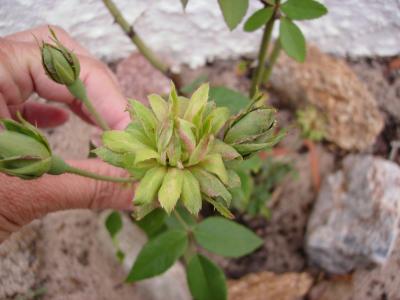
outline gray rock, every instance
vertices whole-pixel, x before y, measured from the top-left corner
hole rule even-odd
[[[392,162],[371,156],[351,155],[344,160],[343,169],[328,177],[324,182],[308,224],[306,242],[306,251],[312,264],[319,266],[329,272],[339,274],[346,273],[356,268],[385,263],[390,255],[397,237],[399,217],[400,173],[400,167]]]

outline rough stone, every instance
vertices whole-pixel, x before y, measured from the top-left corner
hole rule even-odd
[[[229,282],[229,299],[232,300],[243,300],[241,299],[252,300],[276,299],[283,300],[293,300],[302,299],[311,287],[313,281],[311,276],[306,273],[288,273],[280,275],[268,272],[261,272],[248,275],[239,280]]]
[[[169,92],[170,88],[169,80],[161,73],[154,68],[140,53],[134,53],[129,56],[118,63],[116,67],[116,75],[125,96],[129,98],[133,98],[147,103],[147,95],[154,93],[159,94],[164,94]]]
[[[263,217],[250,219],[247,224],[251,226],[259,236],[264,237],[264,244],[262,248],[251,255],[251,257],[247,256],[234,260],[217,259],[218,263],[223,267],[229,276],[237,278],[251,272],[259,272],[265,270],[278,273],[289,272],[299,272],[303,271],[307,264],[303,246],[306,228],[309,215],[315,199],[315,193],[311,181],[308,153],[299,154],[289,153],[284,155],[289,162],[293,162],[294,166],[298,175],[287,177],[281,185],[281,189],[271,207],[272,217],[266,221]],[[334,164],[334,160],[332,154],[326,151],[321,147],[317,145],[317,152],[319,157],[320,165],[321,178],[323,178],[332,171]]]
[[[343,169],[327,177],[320,192],[315,206],[307,227],[306,250],[311,263],[316,265],[331,273],[342,274],[361,267],[368,267],[372,265],[385,263],[391,252],[398,233],[400,182],[400,170],[399,166],[389,161],[371,156],[351,155],[343,161]]]
[[[382,129],[384,124],[382,115],[374,98],[362,82],[358,78],[345,61],[322,53],[316,47],[309,47],[306,63],[301,64],[296,62],[283,53],[274,68],[271,80],[272,87],[280,94],[282,101],[295,108],[311,104],[321,111],[327,122],[327,134],[326,138],[346,150],[363,150],[371,146]]]
[[[356,73],[360,79],[367,83],[367,87],[374,95],[380,108],[386,113],[394,118],[400,124],[400,73],[396,75],[387,76],[388,70],[387,64],[381,63],[375,60],[369,61],[362,59],[350,62],[352,68]],[[389,76],[389,80],[385,78]]]

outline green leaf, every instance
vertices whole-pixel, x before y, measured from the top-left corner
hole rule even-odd
[[[164,228],[165,230],[165,220],[167,216],[166,212],[162,209],[161,208],[157,208],[151,212],[142,219],[136,222],[137,225],[146,233],[149,238],[151,238],[155,236],[160,233]]]
[[[160,189],[158,193],[158,198],[161,205],[168,213],[171,213],[175,206],[180,196],[182,191],[183,175],[184,174],[182,170],[175,168],[169,168],[165,176]]]
[[[237,114],[240,110],[244,108],[249,104],[250,100],[248,97],[236,91],[229,89],[225,87],[211,87],[209,95],[209,99],[214,101],[218,107],[226,107],[230,110],[231,114]]]
[[[183,207],[178,205],[175,209],[180,216],[190,228],[194,227],[197,223],[196,219],[188,210]],[[172,215],[168,215],[165,221],[166,224],[169,229],[179,229],[187,231],[186,230],[186,229],[182,224],[177,218],[175,214],[170,214]]]
[[[306,48],[305,39],[299,27],[293,23],[290,19],[286,18],[281,18],[280,23],[280,32],[279,34],[280,42],[284,50],[287,54],[289,56],[300,62],[304,62],[306,55]]]
[[[137,258],[126,280],[128,282],[132,282],[150,278],[163,273],[167,270],[182,256],[186,249],[188,242],[187,233],[182,230],[170,230],[157,236],[144,245]]]
[[[253,15],[250,16],[244,25],[244,30],[248,32],[252,32],[258,29],[269,21],[273,15],[274,9],[273,7],[266,7],[256,11]]]
[[[118,211],[114,211],[110,213],[106,219],[105,224],[106,228],[110,235],[113,240],[116,235],[122,229],[123,225],[122,219],[120,214]]]
[[[183,203],[187,210],[193,214],[197,215],[200,210],[202,206],[202,200],[199,183],[193,174],[188,170],[184,170],[183,178],[182,191],[181,199]]]
[[[281,10],[285,13],[288,18],[295,20],[302,20],[315,19],[327,14],[328,10],[324,5],[316,1],[312,0],[289,0],[281,5]]]
[[[98,147],[100,148],[93,149],[91,152],[104,161],[114,166],[122,168],[124,167],[124,161],[125,161],[124,157],[125,155],[129,155],[129,153],[123,154],[115,153],[112,151],[104,147]]]
[[[232,30],[239,24],[244,17],[247,11],[249,5],[249,1],[247,0],[218,0],[219,5],[223,15],[225,21],[228,27]]]
[[[214,253],[228,257],[239,257],[250,253],[261,246],[263,242],[260,238],[247,228],[234,222],[221,217],[211,217],[206,219],[195,227],[193,232],[196,240],[202,247]]]
[[[187,267],[187,279],[190,290],[192,295],[195,300],[223,300],[227,299],[227,293],[226,280],[225,276],[223,272],[220,268],[207,258],[200,254],[198,254],[192,257]]]
[[[197,77],[190,83],[186,85],[180,89],[181,93],[186,94],[192,94],[200,85],[208,80],[208,75],[204,74],[202,74]]]
[[[146,172],[135,192],[134,205],[141,205],[148,204],[153,201],[163,181],[165,175],[167,171],[165,167],[155,167]]]
[[[149,149],[142,148],[144,149],[140,149],[135,152],[135,165],[140,163],[151,159],[155,159],[159,158],[159,153],[153,150]]]

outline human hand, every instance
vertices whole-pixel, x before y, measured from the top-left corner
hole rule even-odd
[[[65,86],[57,84],[48,78],[42,67],[40,51],[34,37],[41,41],[49,41],[48,26],[42,26],[31,30],[10,35],[0,39],[0,118],[14,118],[18,110],[26,120],[41,127],[53,127],[64,123],[68,118],[67,112],[60,108],[44,104],[25,102],[30,95],[35,92],[45,99],[65,103],[74,112],[86,121],[93,123],[81,101],[74,99]],[[129,209],[134,190],[130,188],[123,188],[121,184],[99,181],[68,174],[57,176],[46,175],[33,181],[25,181],[18,178],[0,174],[0,242],[7,238],[10,234],[31,221],[53,211],[77,208],[85,208],[98,209],[102,208]],[[107,67],[93,57],[64,31],[56,27],[52,27],[61,42],[79,57],[81,68],[80,78],[85,84],[89,96],[93,101],[96,108],[112,129],[122,129],[129,123],[129,115],[125,112],[126,102],[119,89],[115,77]],[[97,173],[114,177],[124,176],[123,171],[96,160],[85,160],[81,161],[68,161],[70,165]]]

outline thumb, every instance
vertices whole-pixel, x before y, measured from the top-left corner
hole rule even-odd
[[[130,208],[134,192],[132,185],[95,180],[71,174],[64,174],[59,176],[45,175],[39,179],[31,180],[25,180],[0,174],[0,242],[4,240],[7,236],[21,227],[35,219],[39,218],[50,212],[62,210],[78,208],[101,209],[109,208],[126,210]],[[125,171],[108,165],[98,160],[91,159],[80,161],[69,161],[68,163],[72,166],[103,175],[118,177],[127,176]]]

